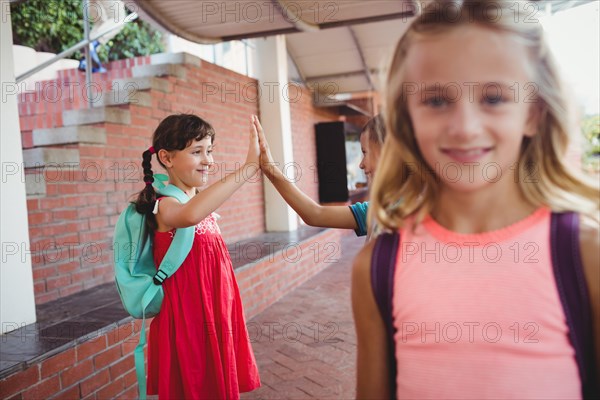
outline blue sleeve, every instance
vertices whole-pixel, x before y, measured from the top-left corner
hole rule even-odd
[[[367,214],[369,203],[367,202],[363,203],[359,202],[348,206],[352,212],[354,217],[357,224],[357,228],[355,231],[357,236],[365,236],[367,233]]]

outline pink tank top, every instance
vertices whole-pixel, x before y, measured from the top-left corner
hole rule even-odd
[[[395,274],[393,308],[397,363],[397,395],[398,399],[457,398],[534,399],[581,399],[581,388],[574,351],[567,337],[568,329],[552,271],[550,247],[550,210],[541,208],[523,220],[500,230],[478,234],[460,234],[449,231],[429,217],[413,231],[410,227],[401,230],[401,241]]]

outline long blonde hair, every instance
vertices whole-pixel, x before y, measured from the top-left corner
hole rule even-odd
[[[518,12],[515,8],[515,2],[477,0],[461,2],[436,2],[429,5],[413,22],[396,46],[388,72],[385,113],[386,125],[388,133],[370,195],[369,219],[389,229],[397,229],[408,216],[416,216],[418,222],[433,209],[440,187],[440,181],[424,160],[416,142],[407,104],[407,96],[404,75],[405,60],[410,46],[423,37],[439,35],[473,23],[485,28],[512,35],[528,49],[534,82],[539,90],[535,104],[539,116],[538,133],[531,138],[524,137],[518,163],[517,179],[521,191],[527,201],[536,206],[546,205],[555,211],[575,211],[587,214],[597,219],[600,192],[591,180],[565,163],[565,155],[569,141],[569,121],[567,117],[567,105],[556,66],[543,37],[543,30],[539,24],[531,21],[523,21],[530,12]]]

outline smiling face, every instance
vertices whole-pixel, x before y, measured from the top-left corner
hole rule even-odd
[[[369,140],[369,132],[364,131],[360,136],[361,152],[362,150],[363,157],[360,164],[359,163],[359,168],[363,169],[369,183],[372,182],[374,175],[380,151],[380,145]]]
[[[471,24],[440,35],[436,35],[416,41],[407,53],[405,83],[417,89],[407,99],[408,110],[412,123],[417,144],[426,163],[435,171],[444,189],[470,191],[494,183],[509,185],[514,182],[510,169],[518,160],[523,137],[535,135],[536,127],[530,116],[533,102],[531,78],[528,72],[528,56],[524,47],[506,34]]]
[[[213,147],[211,137],[208,136],[200,140],[194,140],[183,150],[171,152],[168,162],[166,164],[170,178],[174,184],[183,189],[187,190],[193,188],[205,186],[208,182],[209,168],[214,161],[212,155]]]

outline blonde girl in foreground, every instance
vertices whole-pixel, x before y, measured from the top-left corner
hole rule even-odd
[[[569,137],[566,105],[556,70],[539,24],[529,21],[521,3],[470,1],[461,4],[433,3],[412,24],[397,45],[388,75],[386,117],[388,135],[371,194],[370,216],[375,223],[401,234],[393,284],[392,313],[394,329],[396,376],[391,376],[384,324],[373,295],[370,272],[374,240],[358,254],[353,270],[352,299],[357,332],[358,360],[357,398],[582,398],[582,384],[553,273],[549,238],[551,212],[576,211],[580,220],[580,252],[592,307],[596,365],[600,357],[600,239],[598,223],[599,189],[571,171],[564,161]]]

